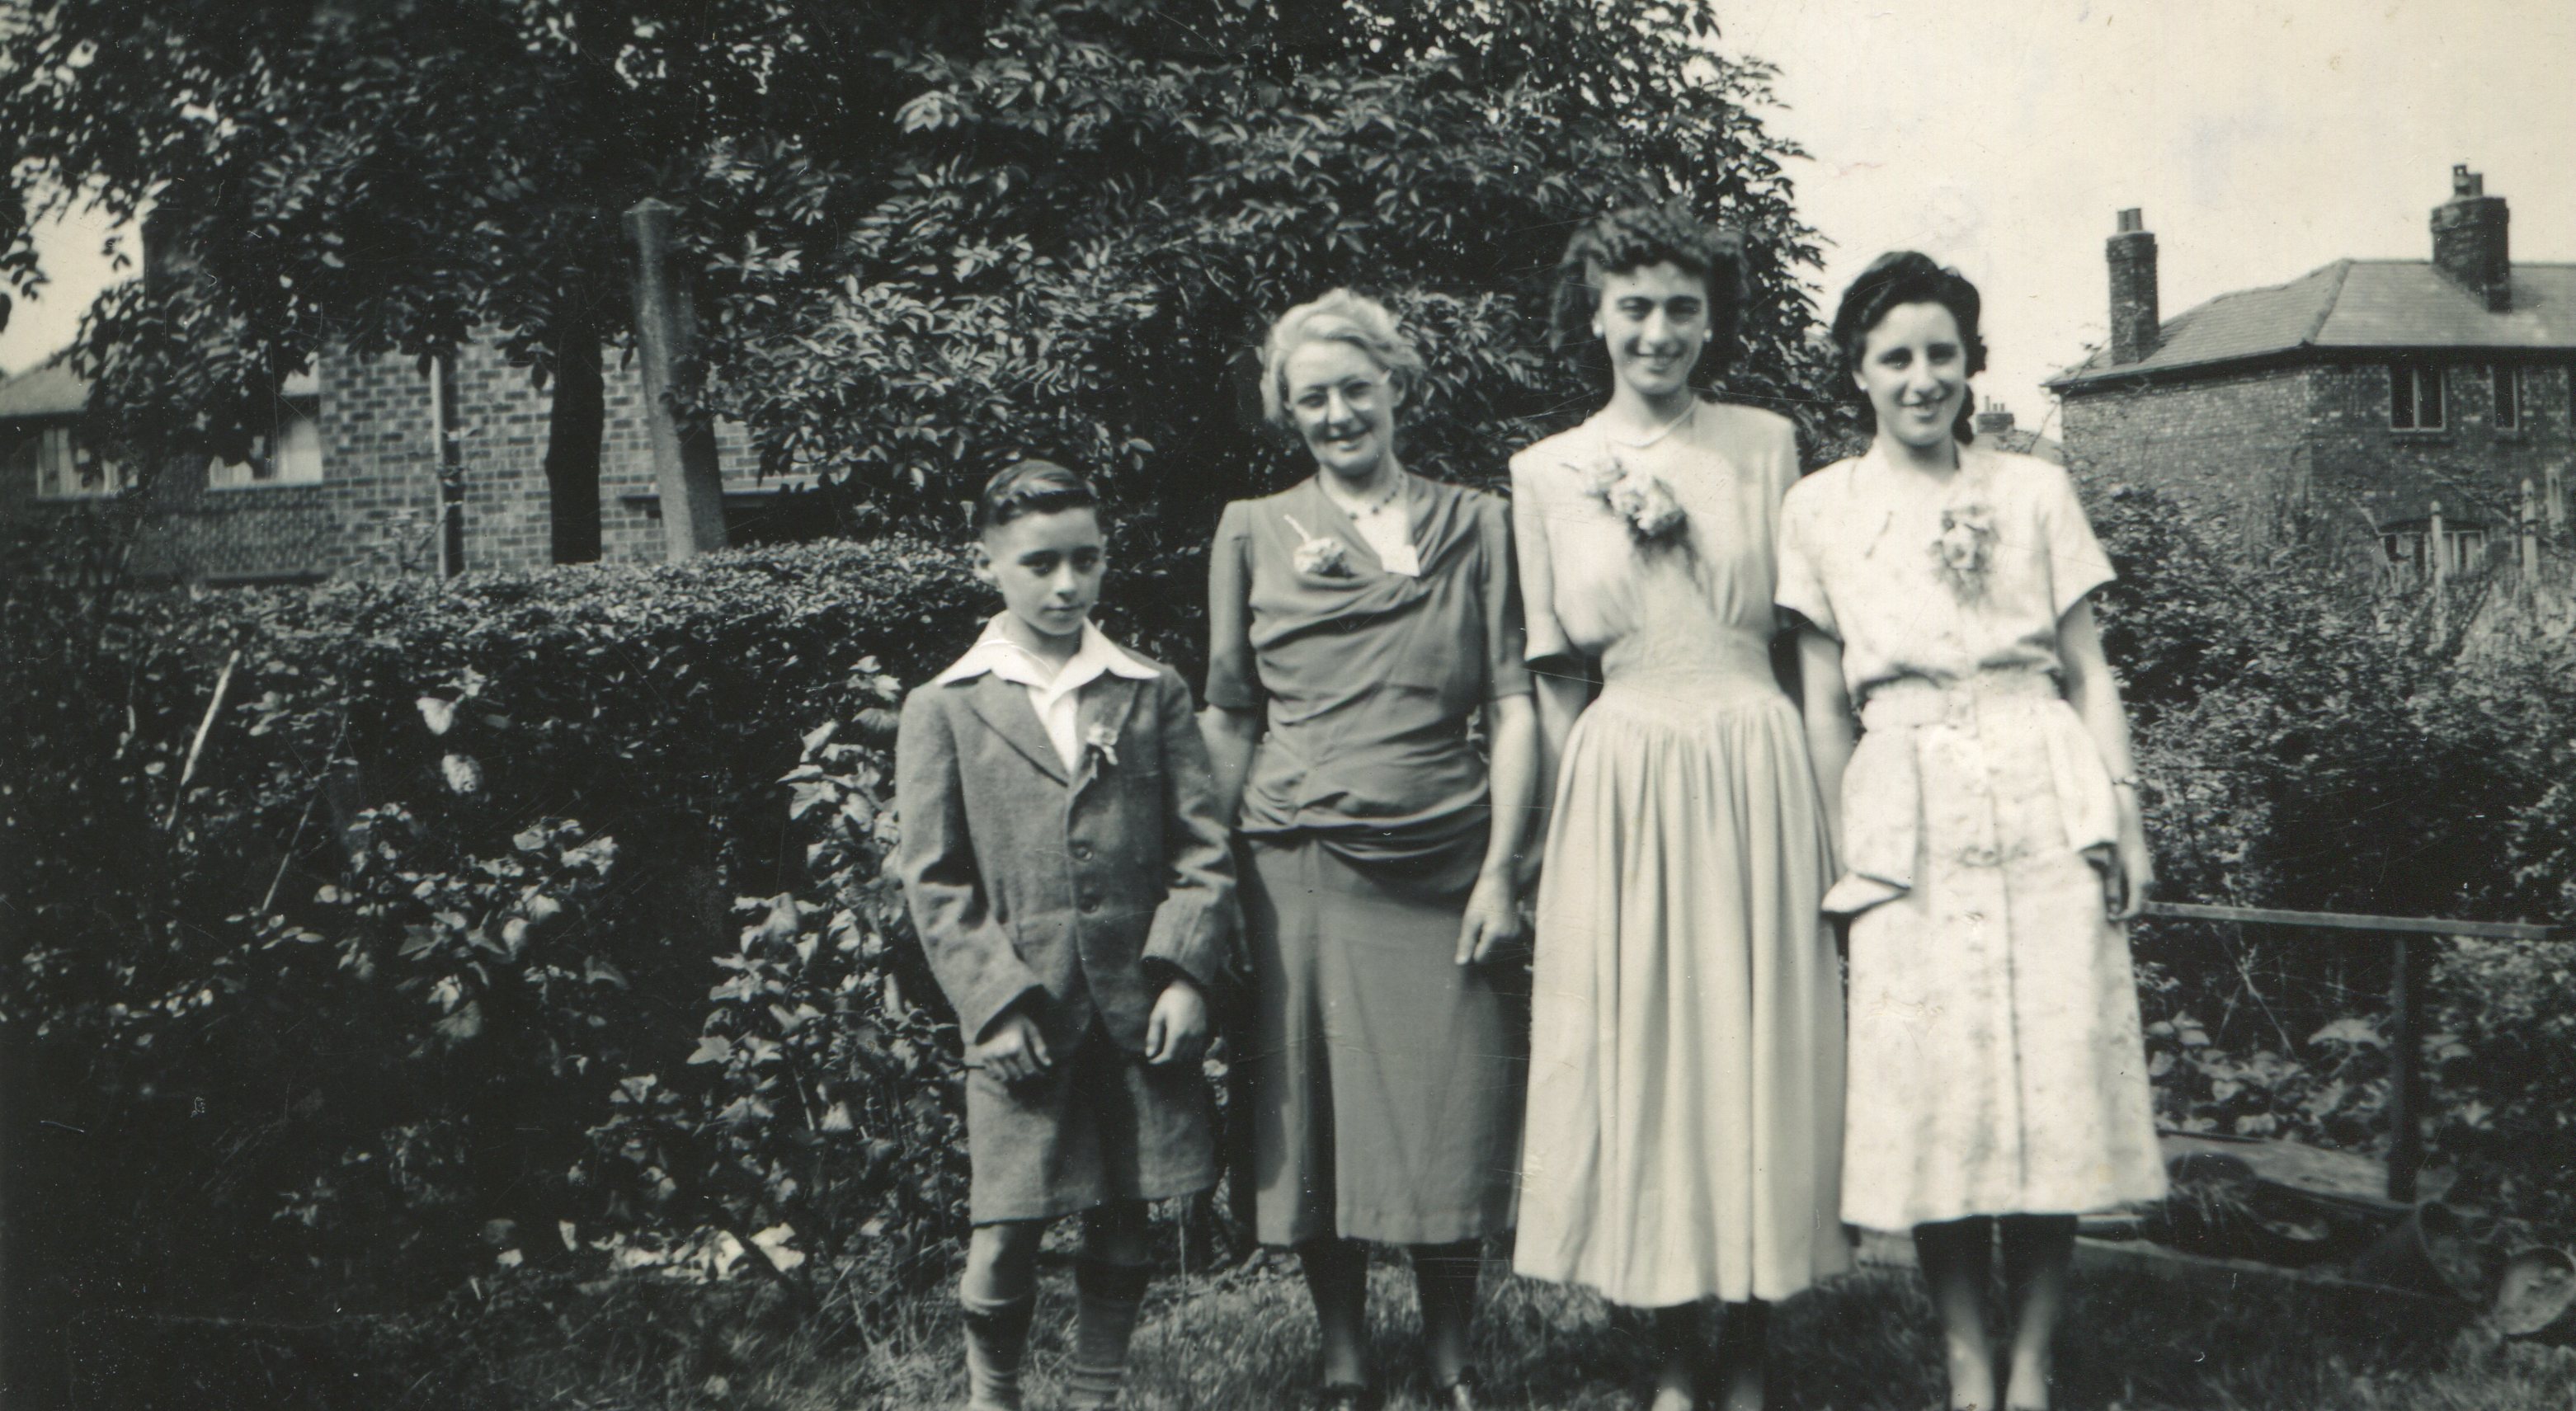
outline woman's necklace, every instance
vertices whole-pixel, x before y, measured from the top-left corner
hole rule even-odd
[[[1389,484],[1384,492],[1364,501],[1353,500],[1336,490],[1329,480],[1322,482],[1328,497],[1355,523],[1373,516],[1387,509],[1403,491],[1404,483],[1400,472],[1389,476]]]
[[[1378,557],[1385,571],[1404,577],[1419,577],[1421,568],[1417,550],[1410,541],[1410,524],[1402,518],[1388,518],[1381,527],[1381,516],[1391,516],[1406,487],[1402,472],[1397,470],[1385,492],[1356,505],[1336,492],[1328,480],[1323,485],[1327,498],[1340,508]]]
[[[1618,446],[1635,450],[1647,449],[1667,438],[1672,432],[1694,419],[1699,405],[1698,397],[1692,396],[1682,412],[1642,439],[1632,439],[1622,436],[1610,435],[1610,439]]]

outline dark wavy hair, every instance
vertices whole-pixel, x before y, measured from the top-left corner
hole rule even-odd
[[[1986,368],[1987,355],[1980,331],[1981,297],[1975,285],[1953,267],[1940,266],[1919,251],[1891,251],[1875,259],[1843,294],[1831,326],[1831,337],[1841,356],[1845,395],[1854,395],[1866,339],[1891,310],[1906,304],[1931,303],[1944,307],[1954,316],[1963,341],[1968,374],[1972,379]],[[1973,442],[1973,395],[1964,398],[1952,432],[1961,443]],[[1875,432],[1875,411],[1862,394],[1860,402],[1863,425]]]
[[[990,478],[975,502],[971,527],[979,535],[1031,514],[1050,514],[1078,508],[1099,509],[1099,501],[1091,485],[1077,473],[1054,462],[1033,458],[1013,463]]]
[[[1599,305],[1601,278],[1668,262],[1703,279],[1708,290],[1710,335],[1690,375],[1691,386],[1710,392],[1737,356],[1739,316],[1751,293],[1743,235],[1730,227],[1709,225],[1678,204],[1624,208],[1602,214],[1579,229],[1569,241],[1559,264],[1550,317],[1552,349],[1573,352],[1585,372],[1606,385],[1612,375],[1607,355],[1592,327]]]

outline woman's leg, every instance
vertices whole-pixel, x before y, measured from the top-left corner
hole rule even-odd
[[[1482,1256],[1480,1241],[1469,1240],[1445,1245],[1419,1245],[1410,1247],[1422,1316],[1425,1357],[1435,1387],[1454,1385],[1470,1364],[1470,1339],[1477,1302]]]
[[[1322,1354],[1322,1382],[1326,1385],[1364,1385],[1367,1380],[1365,1336],[1366,1249],[1357,1242],[1327,1236],[1296,1245],[1307,1286],[1317,1313]]]
[[[2062,1309],[2077,1223],[2072,1215],[2005,1216],[2000,1222],[2003,1271],[2016,1323],[2005,1385],[2009,1398],[2006,1405],[2018,1411],[2044,1411],[2052,1405],[2053,1361],[2053,1332]]]
[[[1725,1411],[1763,1411],[1767,1389],[1767,1345],[1768,1303],[1757,1300],[1726,1304],[1718,1344]]]
[[[1703,1304],[1691,1303],[1652,1309],[1654,1341],[1659,1361],[1652,1411],[1693,1411],[1697,1408],[1705,1324]]]
[[[1992,1222],[1982,1216],[1962,1220],[1919,1225],[1913,1230],[1918,1257],[1943,1328],[1951,1408],[1996,1411],[1995,1382],[1984,1312],[1984,1292],[1991,1261]]]
[[[1116,1403],[1149,1275],[1150,1236],[1145,1205],[1139,1200],[1114,1201],[1084,1212],[1084,1251],[1076,1269],[1078,1301],[1074,1354],[1068,1380],[1066,1405],[1076,1409],[1105,1408]]]
[[[971,1405],[977,1411],[1015,1411],[1022,1403],[1020,1379],[1034,1297],[1034,1265],[1046,1222],[1010,1221],[976,1226],[972,1233],[959,1295],[964,1316]]]

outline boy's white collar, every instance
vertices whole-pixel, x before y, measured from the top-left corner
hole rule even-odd
[[[953,664],[933,678],[933,684],[945,685],[990,672],[1019,684],[1044,686],[1058,680],[1084,682],[1104,672],[1138,680],[1153,680],[1158,674],[1155,668],[1134,658],[1086,619],[1077,651],[1061,668],[1050,671],[1004,632],[1006,612],[991,619],[976,642]]]

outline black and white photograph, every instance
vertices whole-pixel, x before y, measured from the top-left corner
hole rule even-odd
[[[0,1406],[67,1411],[2560,1411],[2576,1391],[2576,8],[2529,0],[0,0]]]

